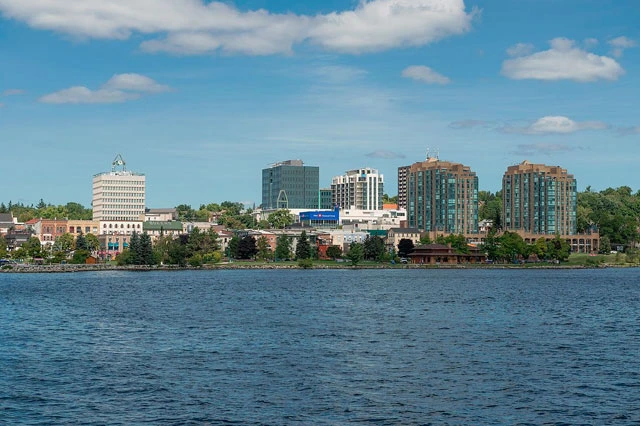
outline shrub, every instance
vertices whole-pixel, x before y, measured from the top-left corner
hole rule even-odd
[[[309,269],[313,267],[313,261],[309,258],[305,259],[300,259],[298,262],[298,266],[301,268],[305,269]]]

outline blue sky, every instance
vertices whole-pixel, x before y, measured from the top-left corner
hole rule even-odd
[[[423,160],[428,148],[442,159],[466,164],[479,175],[480,189],[497,191],[507,166],[526,160],[565,167],[577,177],[579,189],[627,185],[638,191],[640,184],[635,168],[640,155],[640,6],[637,1],[565,0],[334,0],[319,2],[256,0],[225,2],[185,0],[0,0],[0,140],[2,155],[0,199],[35,203],[41,198],[55,204],[76,201],[90,205],[92,174],[109,170],[112,159],[121,152],[131,170],[147,174],[147,203],[150,208],[231,200],[260,204],[260,170],[273,162],[296,158],[320,167],[321,186],[329,186],[332,176],[367,165],[384,172],[386,193],[397,192],[397,167]]]

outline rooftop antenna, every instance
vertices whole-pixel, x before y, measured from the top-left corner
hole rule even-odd
[[[429,160],[430,158],[430,148],[428,147],[426,151],[426,159]]]
[[[120,153],[115,158],[112,163],[112,172],[115,172],[116,167],[122,167],[122,171],[126,171],[126,163]]]
[[[439,148],[436,148],[436,153],[435,157],[438,161],[439,159]]]

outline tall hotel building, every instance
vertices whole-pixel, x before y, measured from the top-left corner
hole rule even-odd
[[[334,206],[338,206],[342,209],[377,210],[382,210],[383,206],[384,182],[384,177],[375,169],[367,167],[348,171],[343,175],[333,177],[331,187]]]
[[[100,234],[115,233],[130,233],[134,230],[140,232],[145,209],[146,180],[144,174],[136,173],[126,170],[126,164],[121,155],[117,155],[112,164],[112,171],[93,175],[93,191],[92,204],[94,221],[100,221]]]
[[[436,234],[478,234],[478,179],[475,173],[467,166],[442,160],[429,156],[426,161],[415,163],[407,168],[407,198],[408,226]]]
[[[318,208],[320,195],[319,190],[319,167],[315,166],[305,166],[301,160],[288,160],[283,162],[275,163],[270,167],[262,170],[262,209],[268,210],[279,209],[314,209]]]
[[[572,235],[576,233],[577,190],[576,179],[564,169],[558,166],[548,166],[541,164],[533,164],[528,161],[524,161],[520,164],[508,167],[503,179],[503,226],[505,230],[518,231],[530,234],[555,235]]]

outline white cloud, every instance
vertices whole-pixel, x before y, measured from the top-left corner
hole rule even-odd
[[[626,72],[613,58],[597,55],[576,47],[574,41],[564,38],[551,39],[551,49],[526,56],[504,60],[501,73],[507,77],[513,79],[564,80],[571,80],[581,82],[591,82],[599,80],[616,80]]]
[[[636,47],[637,43],[635,41],[624,36],[620,36],[609,41],[608,42],[612,47],[611,53],[618,58],[622,57],[625,48],[626,49]]]
[[[24,22],[34,28],[54,31],[82,38],[127,39],[136,33],[151,36],[163,36],[144,41],[141,45],[142,50],[149,52],[166,52],[185,55],[204,54],[219,50],[250,55],[263,55],[292,52],[293,46],[306,40],[332,51],[355,53],[384,50],[399,47],[424,45],[446,37],[469,32],[476,11],[465,12],[464,0],[361,0],[355,9],[314,16],[272,13],[266,10],[242,11],[225,2],[197,0],[67,0],[63,1],[45,0],[0,0],[0,11],[5,17]]]
[[[378,150],[373,152],[372,152],[365,155],[365,156],[370,158],[385,159],[396,159],[405,158],[405,155],[395,152],[384,150]]]
[[[533,44],[519,43],[507,49],[507,54],[511,57],[518,57],[528,55],[532,53],[534,49]]]
[[[471,29],[471,23],[476,12],[466,13],[463,0],[373,0],[371,1],[360,1],[358,7],[353,11],[336,12],[316,17],[308,34],[312,41],[330,50],[351,53],[385,50],[401,46],[418,46],[427,44],[449,36],[463,34]]]
[[[449,78],[443,75],[436,72],[430,68],[426,66],[409,66],[402,71],[402,76],[406,78],[410,78],[414,80],[430,84],[436,84],[445,85],[451,82]]]
[[[7,89],[2,92],[2,96],[11,96],[20,95],[25,93],[24,90],[20,89]]]
[[[106,89],[115,90],[124,90],[144,92],[155,93],[165,92],[170,90],[169,86],[162,85],[150,78],[139,74],[131,73],[127,73],[123,74],[116,74],[102,86]]]
[[[585,48],[587,49],[592,48],[598,45],[599,43],[598,39],[594,38],[586,38],[583,43]]]
[[[159,84],[150,78],[139,74],[116,74],[100,88],[95,91],[83,86],[75,86],[42,96],[39,101],[43,103],[62,104],[89,104],[120,103],[140,98],[143,93],[158,93],[170,90],[168,86]]]
[[[568,134],[583,130],[601,130],[609,127],[606,123],[599,121],[592,121],[576,122],[564,116],[545,116],[527,126],[522,127],[506,126],[499,129],[501,132],[508,133],[530,134],[534,135],[551,134]]]

